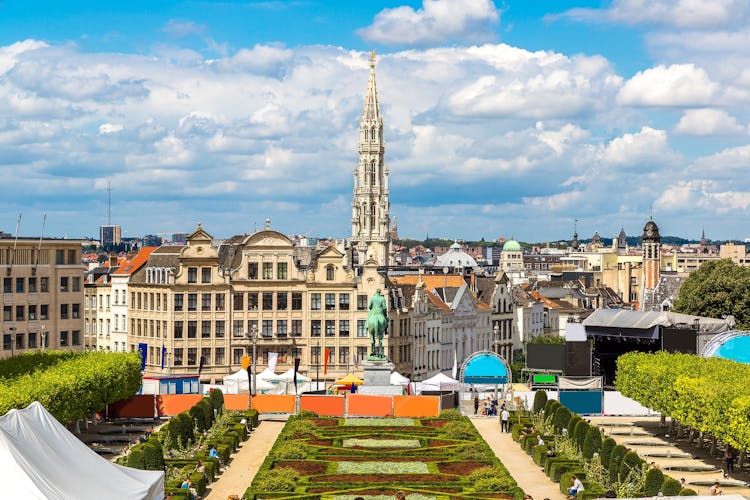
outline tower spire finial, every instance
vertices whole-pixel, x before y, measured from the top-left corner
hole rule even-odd
[[[371,51],[370,55],[369,66],[373,71],[376,63],[376,53],[373,49],[373,51]]]

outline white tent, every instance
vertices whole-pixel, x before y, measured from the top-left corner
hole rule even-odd
[[[300,394],[306,392],[311,388],[309,383],[312,379],[298,372],[296,378],[297,384],[295,393],[294,376],[294,369],[291,368],[277,377],[282,382],[285,387],[284,394]]]
[[[122,498],[152,500],[161,500],[164,496],[164,472],[139,470],[121,466],[108,461],[89,448],[62,425],[37,401],[22,410],[12,410],[0,418],[0,468],[3,472],[2,494],[4,498],[43,499],[109,499]]]
[[[421,382],[421,391],[426,391],[458,390],[460,384],[457,380],[453,379],[442,373],[439,373],[434,376]]]
[[[393,385],[405,385],[409,384],[410,380],[406,377],[402,375],[398,372],[397,371],[393,371],[390,376],[390,384]]]
[[[295,369],[291,368],[277,377],[279,380],[289,382],[294,382],[294,370]],[[298,372],[296,375],[297,382],[308,382],[312,380],[312,379]]]
[[[257,374],[257,377],[273,383],[278,383],[280,380],[279,376],[273,371],[267,367],[263,371]]]
[[[226,394],[234,394],[245,393],[249,391],[248,371],[244,369],[240,369],[240,370],[232,374],[225,376],[223,380]],[[279,390],[278,385],[271,382],[266,379],[261,377],[262,373],[256,376],[255,384],[257,393],[262,394],[277,394]]]

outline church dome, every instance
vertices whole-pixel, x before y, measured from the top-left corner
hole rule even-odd
[[[461,245],[455,242],[450,247],[448,252],[438,257],[435,263],[435,266],[442,267],[464,268],[469,267],[476,267],[477,264],[473,257],[463,251]]]
[[[653,220],[649,220],[645,225],[643,231],[642,239],[649,239],[660,238],[659,229],[655,222]]]
[[[508,251],[513,251],[517,252],[521,251],[521,247],[519,243],[512,239],[504,243],[502,250],[503,252]]]

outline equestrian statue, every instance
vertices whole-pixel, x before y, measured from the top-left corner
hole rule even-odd
[[[377,289],[375,293],[371,298],[368,304],[369,311],[366,324],[368,333],[371,340],[371,352],[368,359],[373,360],[386,360],[383,348],[383,337],[387,334],[388,318],[386,301],[382,294],[380,289]],[[376,338],[378,344],[376,347]]]

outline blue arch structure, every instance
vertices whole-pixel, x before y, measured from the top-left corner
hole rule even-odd
[[[706,357],[716,357],[750,364],[750,332],[746,331],[730,331],[715,336],[703,349],[702,355]]]
[[[467,384],[480,384],[499,385],[506,384],[511,382],[511,372],[507,363],[502,357],[495,353],[490,351],[480,351],[473,354],[462,363],[460,382]]]

